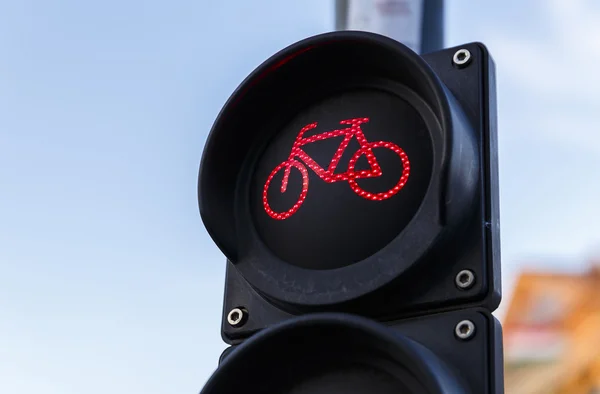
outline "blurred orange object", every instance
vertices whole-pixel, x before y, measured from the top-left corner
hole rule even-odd
[[[505,388],[507,394],[587,394],[600,393],[600,269],[595,266],[587,273],[578,275],[566,274],[525,272],[521,274],[514,291],[504,322],[505,370]]]

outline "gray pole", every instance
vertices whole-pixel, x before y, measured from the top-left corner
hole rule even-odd
[[[335,0],[335,30],[362,30],[382,34],[401,42],[410,47],[417,53],[427,53],[444,48],[444,0]]]
[[[348,4],[348,0],[335,0],[335,30],[346,30],[347,28]]]

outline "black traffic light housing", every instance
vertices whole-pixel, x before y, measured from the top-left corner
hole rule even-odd
[[[207,383],[202,393],[234,392],[246,390],[253,393],[361,394],[414,393],[456,394],[503,393],[502,333],[500,324],[484,309],[471,308],[389,322],[385,326],[355,315],[330,313],[310,314],[282,321],[252,336],[252,340],[228,348],[221,358],[219,369]],[[472,336],[461,339],[456,335],[463,322],[472,322],[476,329]]]
[[[228,259],[222,331],[224,341],[241,348],[229,355],[203,392],[212,393],[224,373],[248,358],[268,369],[273,361],[263,352],[260,360],[253,356],[259,342],[286,349],[277,339],[277,329],[290,335],[304,325],[326,331],[332,325],[368,325],[358,315],[378,321],[378,328],[425,347],[437,361],[422,361],[428,365],[449,363],[463,390],[426,389],[438,393],[501,393],[502,378],[500,325],[490,314],[500,303],[499,218],[494,64],[485,47],[477,42],[420,56],[394,40],[376,34],[360,32],[335,32],[312,37],[284,49],[259,66],[237,89],[221,111],[211,131],[202,158],[199,181],[199,206],[206,229]],[[462,322],[479,322],[463,341],[456,330],[469,329]],[[473,376],[474,364],[485,366],[480,377]],[[325,340],[312,350],[327,353]],[[374,349],[382,345],[365,339]],[[293,367],[298,381],[303,372]]]

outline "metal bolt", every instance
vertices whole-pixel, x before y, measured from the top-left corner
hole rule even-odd
[[[234,327],[238,327],[243,325],[246,321],[248,314],[248,313],[245,309],[240,307],[235,307],[237,308],[234,308],[229,312],[227,316],[227,320],[230,325]]]
[[[470,338],[474,335],[475,331],[475,326],[473,322],[469,320],[463,320],[458,323],[455,328],[455,334],[459,339],[466,340]]]
[[[456,275],[455,279],[455,283],[457,287],[464,290],[469,288],[474,284],[475,280],[475,276],[473,272],[469,270],[462,270]]]
[[[460,68],[466,67],[470,62],[472,58],[470,51],[466,49],[460,49],[454,54],[453,59],[453,63]]]

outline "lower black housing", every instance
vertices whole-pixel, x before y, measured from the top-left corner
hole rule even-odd
[[[353,315],[332,313],[315,314],[298,317],[273,326],[256,334],[242,344],[228,349],[222,358],[219,367],[200,394],[209,394],[243,392],[257,394],[390,394],[394,393],[471,394],[503,393],[503,383],[501,327],[497,320],[483,309],[469,309],[400,321],[386,325]],[[459,339],[455,333],[456,325],[466,320],[472,322],[475,328],[474,334],[468,339]]]

